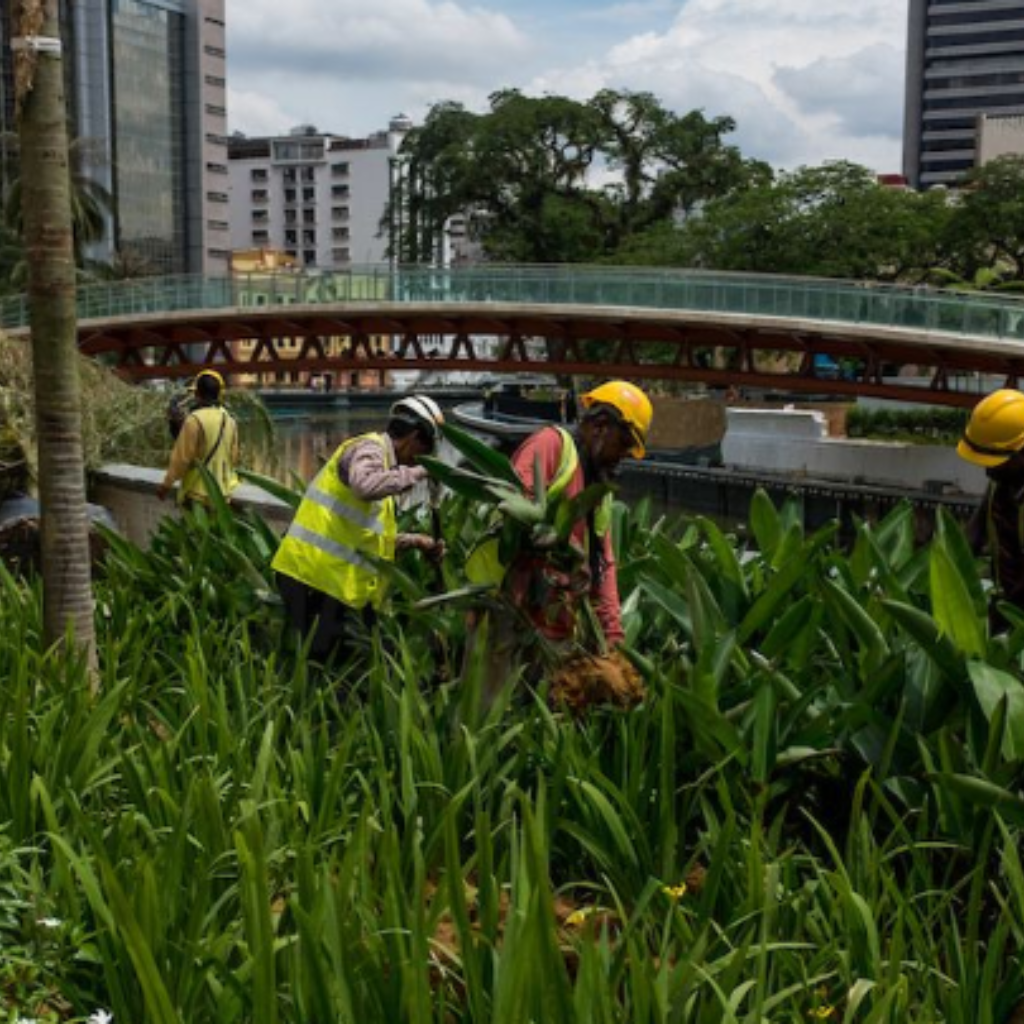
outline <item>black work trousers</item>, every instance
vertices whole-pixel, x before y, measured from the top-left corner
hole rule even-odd
[[[304,638],[310,637],[308,655],[310,660],[322,663],[337,659],[350,651],[354,646],[365,642],[376,621],[376,614],[370,604],[361,609],[355,609],[331,596],[282,573],[276,573],[277,586],[291,624]]]

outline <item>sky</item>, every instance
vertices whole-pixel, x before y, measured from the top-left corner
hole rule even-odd
[[[650,92],[677,114],[700,108],[707,117],[730,115],[738,128],[728,139],[746,155],[785,169],[847,159],[884,173],[900,170],[907,0],[432,0],[227,0],[229,130],[251,135],[284,134],[299,124],[312,124],[319,130],[358,138],[386,128],[391,117],[403,113],[419,124],[433,103],[456,100],[472,111],[486,112],[490,93],[514,86],[529,95],[557,94],[585,100],[604,88]]]

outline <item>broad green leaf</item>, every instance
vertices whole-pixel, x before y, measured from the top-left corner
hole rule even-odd
[[[484,476],[498,479],[521,487],[520,480],[509,458],[481,440],[471,433],[451,423],[445,422],[441,427],[442,433],[448,442],[465,457],[476,472]]]
[[[766,492],[759,488],[755,492],[751,500],[749,514],[749,523],[752,533],[763,556],[770,561],[774,556],[783,535],[783,527],[777,510]]]
[[[966,670],[963,655],[940,630],[938,624],[927,612],[903,602],[884,600],[880,604],[903,630],[914,639],[921,649],[962,693],[967,693],[965,688]]]
[[[1013,792],[990,781],[959,773],[941,772],[927,775],[930,781],[948,790],[971,804],[996,811],[1006,821],[1019,827],[1024,826],[1024,798]]]
[[[1009,760],[1024,760],[1024,684],[1016,677],[981,661],[968,661],[967,668],[981,710],[990,724],[1002,700],[1006,702],[1006,733],[1003,740],[1003,754]]]
[[[987,634],[985,620],[979,615],[967,585],[944,544],[939,539],[932,547],[930,562],[930,587],[933,610],[937,624],[942,634],[950,637],[955,646],[969,656],[982,657],[985,653]]]
[[[237,472],[240,479],[252,484],[285,503],[295,511],[302,501],[304,490],[291,487],[264,475],[240,468]]]
[[[856,638],[861,649],[866,673],[876,673],[890,653],[888,644],[882,630],[854,595],[825,578],[822,583],[831,605],[846,626]]]
[[[747,583],[734,546],[714,522],[704,517],[697,517],[696,521],[706,538],[715,558],[717,572],[724,578],[735,584],[739,589],[744,599],[748,599]]]

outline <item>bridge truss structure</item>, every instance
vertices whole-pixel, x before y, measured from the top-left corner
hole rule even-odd
[[[1015,388],[1024,376],[1024,301],[831,281],[671,271],[562,267],[488,267],[457,271],[432,268],[369,268],[344,274],[146,279],[79,293],[80,351],[115,366],[123,376],[137,381],[190,376],[205,365],[227,374],[308,373],[406,370],[495,374],[553,374],[577,377],[701,382],[711,387],[765,389],[971,407],[993,382]],[[0,304],[0,322],[13,334],[27,331],[15,304]]]

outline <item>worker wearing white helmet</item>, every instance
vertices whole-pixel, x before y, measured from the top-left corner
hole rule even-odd
[[[309,656],[319,661],[343,649],[358,624],[371,625],[386,593],[386,582],[377,565],[377,560],[392,561],[402,549],[418,548],[434,559],[443,556],[443,542],[422,534],[398,534],[395,498],[426,478],[428,472],[416,461],[435,450],[445,416],[435,401],[426,395],[412,395],[393,403],[385,432],[360,435],[344,441],[312,481],[272,562],[291,623],[305,636],[311,633]]]

